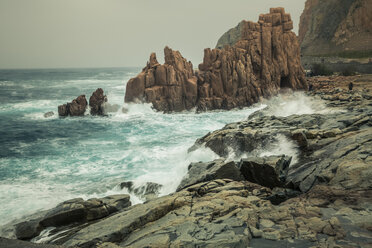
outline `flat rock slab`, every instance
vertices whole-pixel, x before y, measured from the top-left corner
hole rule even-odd
[[[54,245],[50,244],[36,244],[29,242],[19,240],[11,239],[4,238],[0,237],[0,247],[5,248],[65,248],[65,246]]]
[[[281,245],[289,244],[295,240],[293,244],[304,245],[311,244],[315,246],[328,245],[324,247],[345,243],[357,248],[357,243],[349,234],[349,228],[340,218],[350,218],[358,220],[370,214],[372,210],[368,210],[364,213],[357,211],[346,211],[344,206],[349,206],[354,208],[362,206],[369,201],[368,192],[347,192],[327,187],[319,188],[306,195],[290,199],[276,206],[266,200],[272,193],[271,189],[252,183],[218,179],[212,181],[196,184],[170,195],[151,200],[143,204],[135,205],[123,211],[82,229],[75,234],[69,237],[63,245],[70,247],[76,246],[84,247],[117,247],[249,247],[261,244],[265,247],[276,241]],[[353,229],[353,237],[365,235],[367,227]],[[350,202],[341,201],[347,196]],[[343,209],[338,214],[334,208]],[[339,199],[336,205],[333,204],[335,198]],[[335,214],[322,214],[328,211]],[[370,241],[364,238],[363,242]]]

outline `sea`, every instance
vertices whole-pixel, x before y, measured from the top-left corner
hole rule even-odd
[[[197,139],[214,130],[222,128],[225,124],[246,119],[250,114],[265,105],[259,104],[249,108],[226,111],[215,111],[200,113],[193,111],[169,114],[164,114],[153,110],[150,104],[124,104],[124,98],[127,81],[139,73],[142,68],[105,68],[91,69],[43,69],[21,70],[0,70],[0,225],[37,211],[52,208],[62,201],[79,197],[86,199],[126,193],[126,189],[119,188],[120,182],[133,181],[136,186],[140,186],[149,181],[163,185],[159,194],[164,195],[175,191],[178,185],[187,172],[187,167],[192,162],[209,161],[219,157],[210,150],[202,147],[191,153],[186,152]],[[122,107],[116,112],[111,113],[106,117],[90,116],[88,111],[84,117],[59,118],[57,107],[72,100],[80,95],[85,94],[88,99],[97,88],[103,88],[110,104],[117,104]],[[132,194],[131,199],[134,205],[142,200]],[[44,113],[54,111],[53,117],[45,118]],[[123,112],[122,106],[129,110]]]
[[[301,92],[291,92],[266,99],[248,108],[198,113],[194,110],[177,113],[166,114],[152,110],[151,104],[125,104],[124,99],[127,81],[139,73],[142,68],[91,68],[87,69],[56,69],[0,70],[0,226],[41,210],[52,208],[63,201],[75,198],[91,199],[109,195],[131,193],[121,188],[119,183],[132,181],[135,187],[142,187],[148,182],[161,184],[160,195],[164,195],[174,192],[182,179],[187,173],[188,165],[193,162],[210,161],[220,157],[208,148],[202,147],[192,152],[187,152],[198,138],[223,127],[228,123],[246,120],[251,114],[265,108],[267,114],[278,116],[288,116],[294,114],[309,114],[316,113],[325,114],[330,111],[321,100],[314,99]],[[58,118],[58,106],[71,101],[84,93],[88,99],[97,88],[102,88],[110,104],[117,104],[121,108],[107,116],[90,116],[88,110],[83,117]],[[292,163],[295,163],[298,150],[296,144],[284,137],[277,137],[276,141],[268,148],[254,152],[258,156],[286,154],[292,156]],[[144,201],[140,196],[131,194],[132,205]],[[235,156],[232,150],[227,159],[236,160],[251,154]],[[52,117],[45,118],[44,114],[51,111],[55,113]]]

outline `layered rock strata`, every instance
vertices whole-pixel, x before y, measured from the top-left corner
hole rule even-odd
[[[341,78],[338,85],[343,84],[344,89],[333,86],[336,79],[318,78],[311,81],[314,91],[308,93],[322,98],[328,106],[334,109],[326,114],[292,115],[285,117],[271,115],[270,108],[251,116],[248,120],[226,125],[223,129],[212,132],[199,139],[191,150],[201,145],[208,147],[221,156],[228,157],[232,152],[238,156],[246,154],[256,154],[263,150],[269,151],[275,149],[275,146],[285,146],[284,141],[292,142],[300,150],[297,161],[291,164],[288,171],[285,175],[286,186],[304,192],[309,191],[314,185],[325,184],[346,189],[358,189],[365,190],[370,188],[372,171],[371,162],[372,132],[372,110],[370,89],[355,89],[351,91],[347,89],[350,78]],[[360,79],[354,78],[354,85]]]
[[[168,47],[165,47],[164,51],[165,57],[165,63],[162,65],[158,63],[155,52],[151,54],[150,59],[147,65],[139,75],[129,80],[126,87],[125,102],[151,102],[154,108],[161,111],[180,111],[195,107],[197,99],[197,79],[194,73],[192,63],[187,61],[178,51],[174,51]]]
[[[271,8],[269,14],[260,15],[258,23],[243,21],[241,25],[241,37],[233,46],[227,46],[221,49],[205,49],[203,63],[199,65],[199,71],[193,73],[192,64],[184,59],[178,51],[173,51],[166,46],[165,51],[165,65],[159,65],[155,54],[151,54],[149,62],[139,75],[128,81],[126,90],[125,102],[147,102],[152,103],[155,109],[164,112],[187,110],[195,107],[199,110],[226,109],[248,106],[259,101],[260,97],[268,97],[278,93],[281,88],[289,88],[295,90],[308,89],[305,77],[300,61],[300,51],[296,36],[292,31],[293,23],[289,14],[285,13],[283,8]]]
[[[273,191],[259,185],[244,181],[239,182],[226,179],[219,179],[193,185],[173,194],[151,200],[143,204],[138,204],[123,210],[98,222],[83,226],[73,233],[66,233],[63,240],[48,241],[67,247],[164,247],[192,247],[196,245],[202,247],[338,247],[365,247],[372,239],[369,234],[371,219],[371,209],[366,208],[363,212],[358,209],[371,203],[369,191],[341,190],[333,187],[317,186],[306,194],[288,200],[277,206],[268,200],[273,195]]]
[[[14,230],[10,237],[14,234],[17,239],[25,240],[29,240],[36,237],[44,230],[48,228],[51,229],[50,235],[54,235],[54,238],[63,240],[64,235],[68,234],[72,234],[81,228],[85,225],[97,220],[108,216],[122,209],[129,207],[131,204],[129,200],[129,195],[126,195],[112,195],[104,198],[84,200],[80,198],[72,199],[61,203],[54,208],[40,213],[34,216],[30,216],[30,219],[24,221],[16,224],[12,227]]]

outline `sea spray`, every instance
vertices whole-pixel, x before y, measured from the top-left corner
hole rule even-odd
[[[271,104],[270,100],[248,108],[225,111],[214,111],[201,113],[189,112],[166,114],[153,111],[150,104],[142,104],[122,105],[126,80],[137,73],[139,69],[82,69],[84,70],[12,71],[6,80],[14,82],[12,86],[0,85],[0,125],[1,129],[0,172],[0,217],[3,223],[38,210],[50,208],[65,200],[78,197],[86,199],[114,194],[127,193],[117,186],[123,181],[132,181],[137,185],[153,182],[162,184],[160,196],[173,192],[182,178],[186,173],[188,165],[192,162],[215,160],[218,156],[209,149],[203,148],[187,154],[187,149],[194,144],[195,140],[214,130],[219,129],[229,123],[244,120],[253,112]],[[90,95],[97,87],[102,87],[107,95],[110,104],[117,104],[127,109],[124,113],[121,109],[105,118],[89,116],[70,118],[44,118],[42,114],[49,111],[56,111],[58,105],[70,101],[80,94]],[[303,96],[295,93],[290,104],[299,105]],[[132,194],[132,204],[143,201]],[[8,96],[12,91],[18,92],[20,97]],[[27,88],[23,85],[33,86]]]

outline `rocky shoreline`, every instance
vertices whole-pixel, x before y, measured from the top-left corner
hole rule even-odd
[[[296,35],[292,30],[294,25],[290,15],[282,8],[271,8],[269,13],[260,15],[258,22],[242,21],[240,35],[233,43],[225,42],[222,49],[205,49],[203,61],[198,67],[198,71],[194,71],[192,63],[186,60],[179,51],[174,51],[168,47],[164,48],[165,63],[161,64],[157,61],[156,54],[152,52],[145,68],[135,77],[129,80],[126,87],[125,102],[142,102],[151,103],[154,109],[164,112],[174,112],[193,109],[200,111],[219,109],[230,109],[240,107],[246,107],[258,102],[262,98],[267,98],[277,94],[282,88],[289,88],[293,90],[307,90],[307,84],[304,71],[301,65],[300,48]]]
[[[61,203],[56,208],[28,217],[19,223],[10,224],[1,228],[0,246],[6,247],[203,247],[369,247],[372,243],[372,102],[372,77],[368,75],[349,77],[323,77],[309,78],[308,82],[314,89],[307,94],[325,104],[327,111],[322,113],[282,116],[274,116],[270,106],[249,116],[245,121],[230,124],[197,140],[191,150],[205,145],[222,157],[218,160],[205,163],[192,163],[187,174],[175,193],[161,197],[155,197],[158,185],[149,184],[148,189],[137,189],[152,195],[145,203],[130,206],[129,195],[117,195],[99,199],[75,199]],[[281,139],[285,139],[299,149],[297,155],[287,154],[272,156],[260,156],[257,149],[270,149],[281,144]],[[47,243],[38,245],[15,240],[14,238],[36,242]],[[353,91],[346,88],[351,81],[354,85]],[[130,188],[133,184],[126,182],[120,186]]]

